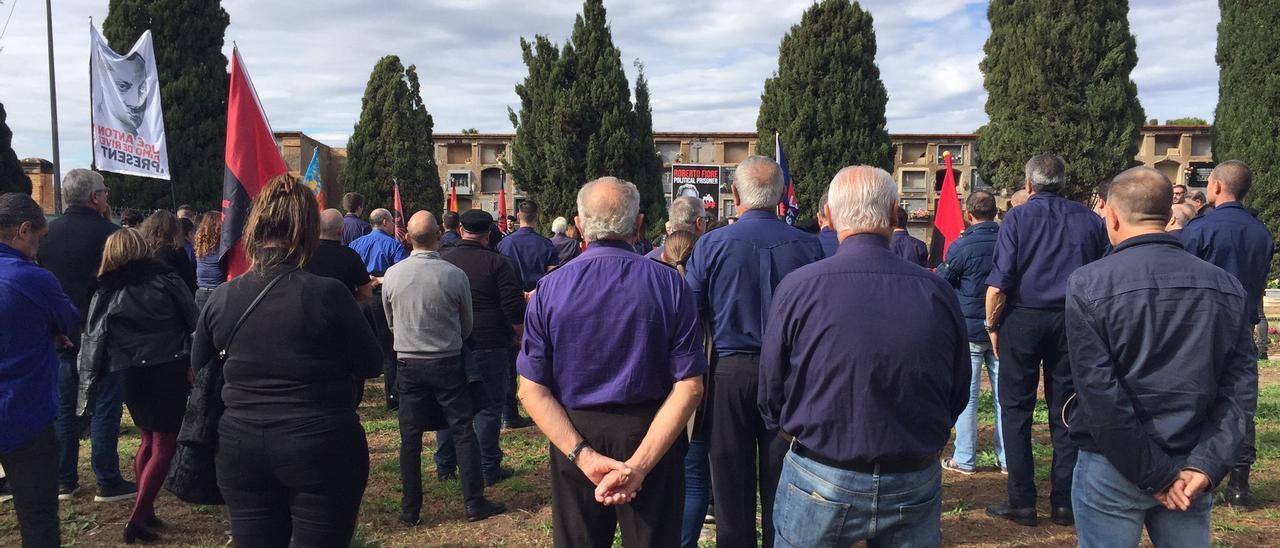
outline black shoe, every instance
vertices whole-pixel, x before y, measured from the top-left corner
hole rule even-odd
[[[123,536],[123,540],[125,544],[133,544],[138,541],[149,542],[158,540],[159,536],[155,533],[145,528],[144,526],[130,522],[125,525]]]
[[[411,514],[402,512],[398,519],[401,524],[407,527],[417,527],[421,522],[420,516],[415,513]]]
[[[1037,517],[1035,508],[1012,508],[1007,504],[991,505],[986,508],[986,515],[993,517],[1008,520],[1023,526],[1033,527],[1037,525]]]
[[[444,482],[458,479],[458,476],[456,470],[452,470],[444,471],[437,470],[436,478],[440,482]]]
[[[484,473],[484,482],[485,486],[491,486],[501,482],[514,476],[514,472],[511,468],[503,467],[499,467],[494,473]]]
[[[1238,466],[1231,470],[1227,487],[1223,490],[1224,500],[1227,505],[1240,510],[1249,511],[1255,504],[1249,484],[1250,466]]]
[[[502,503],[496,503],[483,499],[475,505],[469,505],[466,509],[466,513],[468,521],[473,522],[484,520],[490,517],[505,513],[507,509],[506,505]]]
[[[149,517],[144,520],[144,524],[147,528],[152,529],[157,529],[164,528],[165,524],[158,517],[154,516]]]
[[[58,490],[58,500],[62,501],[65,500],[72,500],[79,491],[79,486],[60,486]]]
[[[3,478],[0,478],[0,504],[2,504],[9,501],[13,498],[12,494]]]
[[[504,419],[503,423],[503,427],[507,429],[519,429],[528,427],[533,425],[533,421],[529,418],[518,415],[514,418],[510,419]]]
[[[94,498],[94,502],[112,502],[130,499],[135,497],[137,493],[137,486],[134,482],[124,481],[118,485],[112,486],[98,486],[98,491]]]
[[[1057,525],[1064,526],[1074,526],[1074,516],[1072,508],[1068,507],[1053,507],[1051,510],[1051,522]]]

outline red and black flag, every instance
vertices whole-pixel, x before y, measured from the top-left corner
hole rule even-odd
[[[939,199],[937,205],[931,244],[929,265],[934,268],[944,260],[946,251],[954,241],[958,239],[964,230],[964,223],[959,201],[954,174],[951,155],[948,151],[944,156],[946,169]]]
[[[281,155],[264,111],[237,48],[233,48],[229,89],[225,157],[225,172],[222,207],[223,223],[220,252],[230,280],[249,269],[241,241],[253,199],[271,178],[286,173],[288,169]]]

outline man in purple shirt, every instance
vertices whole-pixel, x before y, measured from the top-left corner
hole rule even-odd
[[[363,195],[350,191],[343,196],[343,208],[346,213],[343,219],[343,224],[341,238],[342,245],[346,246],[360,237],[371,233],[373,227],[361,218],[364,210],[365,200]]]
[[[687,230],[699,236],[705,233],[707,226],[707,218],[703,204],[699,199],[687,196],[675,198],[668,211],[668,224],[667,235],[682,230]],[[646,258],[662,261],[662,256],[666,245],[656,247],[645,255]]]
[[[1062,421],[1062,407],[1072,390],[1064,312],[1068,276],[1077,268],[1101,258],[1109,245],[1102,220],[1085,205],[1057,195],[1066,179],[1064,162],[1057,155],[1043,154],[1030,158],[1025,167],[1028,202],[1009,211],[998,233],[992,269],[987,279],[986,318],[984,324],[1000,362],[998,394],[1001,408],[1001,425],[1008,471],[1008,503],[987,507],[987,514],[1030,527],[1037,524],[1035,474],[1031,440],[1031,428],[1042,364],[1053,454],[1050,498],[1052,522],[1059,525],[1072,525],[1071,484],[1078,453]]]
[[[589,247],[582,255],[544,278],[526,309],[524,341],[517,365],[521,378],[519,398],[550,442],[553,535],[555,546],[610,546],[619,522],[624,546],[670,547],[680,543],[686,425],[702,394],[706,365],[697,310],[692,292],[674,269],[636,255],[632,244],[642,223],[637,187],[609,176],[587,183],[578,193],[576,223]]]
[[[896,256],[889,248],[898,195],[896,183],[887,172],[867,165],[841,170],[831,182],[827,212],[842,241],[834,257],[794,270],[775,289],[760,360],[759,408],[768,427],[781,430],[791,442],[777,487],[775,517],[777,546],[848,546],[866,540],[870,546],[940,546],[941,470],[938,455],[948,442],[951,426],[967,404],[970,375],[967,332],[956,295],[944,280]]]
[[[899,207],[897,211],[897,225],[893,232],[890,244],[890,248],[895,254],[912,263],[923,267],[927,267],[929,251],[927,245],[922,241],[910,235],[907,230],[907,213],[905,208]]]

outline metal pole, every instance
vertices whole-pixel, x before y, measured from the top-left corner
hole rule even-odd
[[[52,138],[53,188],[55,213],[61,214],[63,210],[61,191],[60,160],[58,126],[55,72],[51,0],[46,0],[47,20],[48,60]]]

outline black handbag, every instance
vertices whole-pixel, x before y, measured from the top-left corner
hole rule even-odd
[[[177,440],[177,446],[163,487],[184,502],[203,505],[219,505],[226,504],[217,485],[215,461],[218,439],[218,424],[225,408],[221,395],[224,382],[223,369],[232,340],[250,314],[277,283],[293,271],[288,271],[277,276],[269,282],[239,318],[233,327],[222,350],[212,358],[196,373]]]

